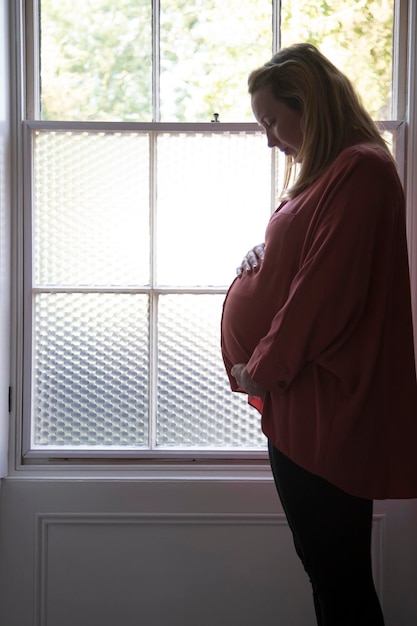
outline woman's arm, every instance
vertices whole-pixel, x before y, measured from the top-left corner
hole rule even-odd
[[[391,275],[393,238],[399,236],[396,225],[403,212],[403,198],[399,182],[391,164],[387,165],[381,160],[349,153],[339,167],[317,206],[315,223],[310,226],[311,235],[298,270],[292,281],[287,300],[272,320],[269,331],[259,342],[246,366],[249,376],[265,389],[286,388],[309,361],[329,359],[331,353],[339,350],[348,340],[351,346],[352,333],[358,339],[358,323],[363,343],[363,351],[370,351],[370,343],[378,336],[389,297],[388,289],[392,279]]]

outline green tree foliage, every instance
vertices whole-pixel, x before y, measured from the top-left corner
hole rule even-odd
[[[41,92],[42,114],[43,119],[150,121],[152,113],[152,20],[151,3],[147,0],[41,0]]]
[[[247,76],[250,71],[270,58],[272,51],[272,0],[161,0],[157,38],[152,32],[152,6],[150,0],[41,0],[41,98],[43,119],[152,121],[153,111],[160,111],[160,121],[209,121],[217,111],[221,121],[252,121],[247,93]],[[309,41],[315,44],[351,78],[373,116],[378,119],[389,119],[391,115],[393,0],[281,0],[281,46],[300,41]],[[153,69],[158,67],[155,55],[158,42],[159,70],[152,81]]]
[[[392,85],[393,28],[394,0],[321,0],[313,2],[306,0],[287,0],[282,3],[282,47],[298,41],[308,41],[319,47],[353,82],[365,105],[376,120],[391,119]]]
[[[188,0],[169,0],[161,5],[161,119],[168,121],[174,119],[181,121],[210,121],[214,112],[218,112],[222,121],[252,120],[247,89],[247,77],[249,70],[265,62],[272,55],[272,3],[249,0],[196,0],[192,3]]]

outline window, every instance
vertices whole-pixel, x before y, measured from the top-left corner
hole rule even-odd
[[[252,120],[246,86],[248,72],[268,59],[275,47],[306,39],[316,44],[356,81],[369,110],[383,125],[402,164],[404,104],[398,96],[403,64],[397,36],[394,0],[335,2],[239,0],[193,2],[129,0],[40,0],[26,3],[27,79],[24,164],[25,190],[21,236],[24,264],[23,331],[20,337],[23,348],[23,455],[25,460],[101,456],[146,458],[257,457],[266,451],[258,414],[248,407],[244,395],[230,393],[221,361],[219,331],[222,303],[243,253],[262,240],[268,217],[275,206],[283,169],[279,156],[268,150],[262,133]]]
[[[28,325],[33,324],[30,369],[33,373],[31,445],[33,449],[81,449],[87,446],[147,450],[179,448],[251,448],[264,446],[258,423],[241,395],[236,403],[227,386],[220,355],[219,322],[226,284],[234,278],[236,260],[243,255],[238,245],[251,246],[246,229],[252,218],[252,207],[259,205],[259,229],[250,228],[260,242],[263,238],[262,225],[268,220],[270,177],[269,156],[259,132],[172,131],[110,129],[60,130],[29,125],[28,133],[33,142],[33,208],[26,221],[28,236],[32,236],[33,282],[27,296]]]

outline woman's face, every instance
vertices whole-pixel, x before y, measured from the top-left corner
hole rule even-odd
[[[282,101],[276,99],[272,94],[269,87],[264,87],[256,91],[252,96],[252,109],[255,117],[259,124],[265,128],[269,147],[276,147],[287,155],[296,157],[301,147],[303,139],[303,135],[301,127],[301,122],[302,114],[292,109]]]

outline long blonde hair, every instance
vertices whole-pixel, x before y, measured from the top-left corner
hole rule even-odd
[[[261,88],[268,87],[274,97],[302,114],[303,141],[296,159],[287,158],[287,167],[284,185],[287,197],[293,198],[316,180],[345,147],[354,141],[372,143],[380,146],[390,154],[377,126],[362,104],[349,79],[339,70],[314,46],[308,43],[300,43],[280,50],[268,63],[252,72],[248,78],[249,93],[252,95]],[[299,164],[299,171],[293,186],[288,188],[292,170],[295,164]]]

